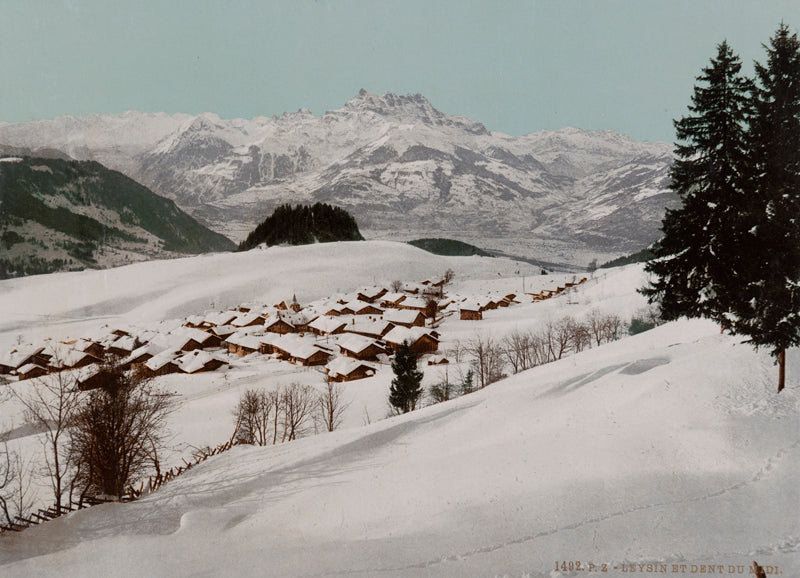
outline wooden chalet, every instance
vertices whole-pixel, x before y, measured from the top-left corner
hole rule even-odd
[[[400,293],[386,293],[381,299],[380,306],[386,308],[398,308],[399,304],[407,298],[406,294]]]
[[[187,353],[174,361],[183,373],[191,374],[214,371],[227,364],[227,362],[207,352],[198,350]]]
[[[442,356],[432,356],[427,360],[427,364],[430,366],[449,364],[449,360]]]
[[[268,318],[264,326],[264,331],[272,333],[283,334],[293,333],[295,330],[294,326],[280,317]]]
[[[48,374],[48,370],[44,367],[40,365],[32,363],[28,363],[16,369],[15,372],[19,380],[32,379],[42,377]]]
[[[389,349],[394,353],[405,341],[418,356],[427,353],[432,353],[438,350],[439,340],[423,328],[415,327],[408,328],[404,327],[397,327],[385,336],[384,341]]]
[[[146,377],[156,377],[180,372],[180,368],[175,361],[175,354],[171,351],[166,351],[155,356],[139,367],[137,371],[142,375]]]
[[[337,357],[325,366],[325,370],[329,378],[335,382],[344,382],[367,378],[375,375],[376,369],[372,366],[366,363],[356,360],[344,357]]]
[[[49,371],[54,372],[70,369],[76,369],[88,366],[94,364],[100,363],[101,359],[84,351],[70,349],[60,356],[51,358],[47,366]]]
[[[274,352],[278,355],[280,359],[285,360],[297,365],[306,366],[310,366],[325,365],[332,356],[332,352],[324,349],[315,344],[312,339],[305,339],[298,336],[292,336],[286,335],[274,341],[272,345]]]
[[[261,326],[264,325],[266,320],[264,316],[257,313],[247,312],[240,315],[231,321],[230,325],[236,328]]]
[[[459,309],[460,320],[482,320],[482,315],[483,309],[479,303],[475,302],[468,302],[461,305]]]
[[[357,299],[367,303],[372,304],[388,293],[387,289],[380,287],[372,287],[368,288],[365,288],[357,292]]]
[[[410,327],[424,327],[426,317],[422,312],[414,310],[399,310],[388,310],[384,312],[383,319],[397,326]]]
[[[234,319],[238,318],[241,312],[235,311],[222,311],[220,312],[216,312],[206,315],[201,324],[200,323],[200,328],[205,328],[219,326],[230,325]]]
[[[378,344],[374,339],[354,334],[350,334],[341,337],[337,342],[341,355],[355,359],[365,361],[377,361],[377,356],[386,353],[385,348]]]
[[[397,305],[398,309],[405,310],[414,310],[424,312],[427,307],[427,303],[425,299],[417,297],[409,297],[401,302]]]
[[[343,332],[356,334],[375,339],[381,339],[396,326],[394,324],[384,319],[379,319],[361,320],[353,319],[352,323],[346,325]]]
[[[384,311],[372,304],[360,300],[356,300],[346,304],[345,307],[356,315],[381,315]]]
[[[9,354],[0,359],[0,374],[9,374],[24,366],[29,364],[47,367],[51,358],[52,357],[44,352],[45,347],[27,347],[12,350]]]
[[[334,317],[320,316],[307,325],[307,330],[316,335],[336,335],[342,333],[345,329],[347,325],[344,321],[339,320]]]
[[[228,353],[234,354],[241,357],[261,351],[262,343],[260,338],[254,336],[236,333],[227,338],[224,342],[227,348]]]

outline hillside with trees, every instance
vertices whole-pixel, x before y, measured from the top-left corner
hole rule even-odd
[[[33,157],[11,157],[0,160],[0,241],[2,248],[0,263],[0,278],[4,278],[57,271],[107,267],[148,259],[235,249],[234,244],[224,236],[209,230],[177,207],[174,202],[159,196],[133,180],[96,162]]]
[[[289,204],[279,205],[269,217],[256,227],[238,247],[239,251],[249,250],[263,243],[269,246],[282,244],[297,245],[309,244],[317,242],[356,241],[364,240],[353,217],[346,210],[323,203],[317,203],[312,206],[297,205],[293,207]]]

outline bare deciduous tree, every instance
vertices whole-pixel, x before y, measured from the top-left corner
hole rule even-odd
[[[234,413],[236,426],[233,437],[237,442],[264,446],[270,442],[270,437],[274,439],[274,435],[270,436],[270,424],[276,425],[279,406],[274,401],[279,397],[277,392],[272,392],[252,390],[247,390],[240,399],[238,406]]]
[[[341,423],[343,414],[349,406],[350,402],[345,400],[342,386],[325,374],[325,387],[322,393],[318,397],[319,417],[326,430],[330,432],[334,431]]]
[[[284,423],[283,441],[293,441],[304,434],[307,422],[312,418],[317,397],[316,392],[312,387],[294,382],[282,390],[281,394]]]
[[[18,478],[19,462],[17,454],[9,450],[7,442],[3,441],[0,450],[0,511],[5,519],[5,523],[9,525],[13,522],[14,516],[19,514],[14,509],[15,483]]]
[[[76,379],[61,371],[32,381],[22,390],[11,390],[25,408],[26,420],[44,434],[41,439],[44,456],[44,473],[49,478],[55,501],[56,508],[61,506],[64,493],[70,489],[74,466],[69,443],[69,427],[81,400],[81,393],[78,389]],[[53,358],[57,363],[60,361],[58,351]]]
[[[466,351],[471,357],[477,374],[479,387],[483,388],[490,384],[495,382],[502,378],[503,362],[503,352],[501,348],[492,337],[476,333],[469,341],[466,345]]]
[[[392,291],[396,293],[400,292],[403,287],[403,281],[399,280],[396,280],[392,281],[391,286]]]
[[[122,370],[121,366],[112,361],[102,366],[103,386],[88,393],[75,413],[72,425],[70,446],[79,468],[80,476],[79,480],[83,488],[82,497],[91,493],[122,497],[132,480],[153,465],[153,450],[159,448],[163,442],[166,419],[174,407],[172,397],[156,388],[152,381]]]

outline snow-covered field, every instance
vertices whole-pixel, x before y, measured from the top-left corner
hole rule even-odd
[[[629,573],[746,574],[753,559],[784,577],[800,575],[800,424],[797,387],[800,353],[788,352],[789,387],[775,395],[777,372],[766,352],[756,352],[703,320],[672,323],[517,374],[477,392],[400,417],[384,419],[391,370],[384,368],[376,377],[343,384],[351,403],[341,430],[266,448],[239,446],[204,463],[135,503],[98,505],[0,540],[0,574],[6,576],[73,575],[96,576],[336,576],[621,576]],[[301,304],[368,285],[435,277],[451,266],[457,278],[450,291],[465,296],[538,290],[573,276],[538,275],[538,269],[501,259],[436,257],[399,243],[369,242],[286,248],[140,264],[113,270],[44,276],[0,282],[0,348],[6,349],[19,340],[81,336],[106,324],[131,323],[146,325],[252,301],[275,303],[296,294]],[[243,389],[298,381],[320,384],[320,374],[271,360],[245,357],[230,369],[198,376],[170,375],[162,383],[182,395],[182,407],[171,417],[175,446],[217,444],[232,433],[231,411]],[[640,266],[601,271],[570,295],[485,312],[483,321],[446,320],[441,327],[443,350],[479,331],[497,337],[571,315],[579,319],[595,308],[627,320],[645,303],[635,290],[645,281]],[[441,367],[426,367],[426,384],[440,379]]]

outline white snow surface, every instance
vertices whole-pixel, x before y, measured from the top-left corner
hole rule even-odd
[[[800,423],[797,390],[800,356],[795,349],[788,354],[789,389],[777,396],[773,360],[705,321],[679,321],[518,374],[471,394],[398,417],[340,430],[266,448],[240,446],[207,461],[135,503],[98,505],[0,540],[0,573],[4,576],[567,576],[625,576],[633,564],[665,564],[668,573],[729,573],[756,561],[787,577],[800,574]],[[488,292],[519,292],[518,264],[498,259],[434,257],[401,244],[370,242],[287,248],[143,264],[108,271],[50,275],[0,283],[0,303],[6,316],[0,337],[7,340],[18,332],[50,333],[114,322],[142,322],[204,312],[213,299],[217,310],[256,300],[278,301],[295,292],[300,302],[393,279],[421,280],[453,267],[458,295],[477,298]],[[484,312],[484,321],[446,320],[441,329],[443,343],[467,338],[478,330],[500,337],[516,328],[527,329],[568,314],[579,318],[595,308],[627,318],[645,302],[635,291],[645,280],[640,266],[600,272],[571,295]],[[238,392],[218,374],[165,377],[184,394],[185,404],[173,420],[182,437],[204,444],[203,434],[226,432]],[[280,380],[285,363],[241,361],[231,381]],[[352,398],[385,397],[391,373],[345,385]],[[527,277],[528,292],[564,281],[557,276]],[[556,563],[580,560],[584,571],[559,571]]]

